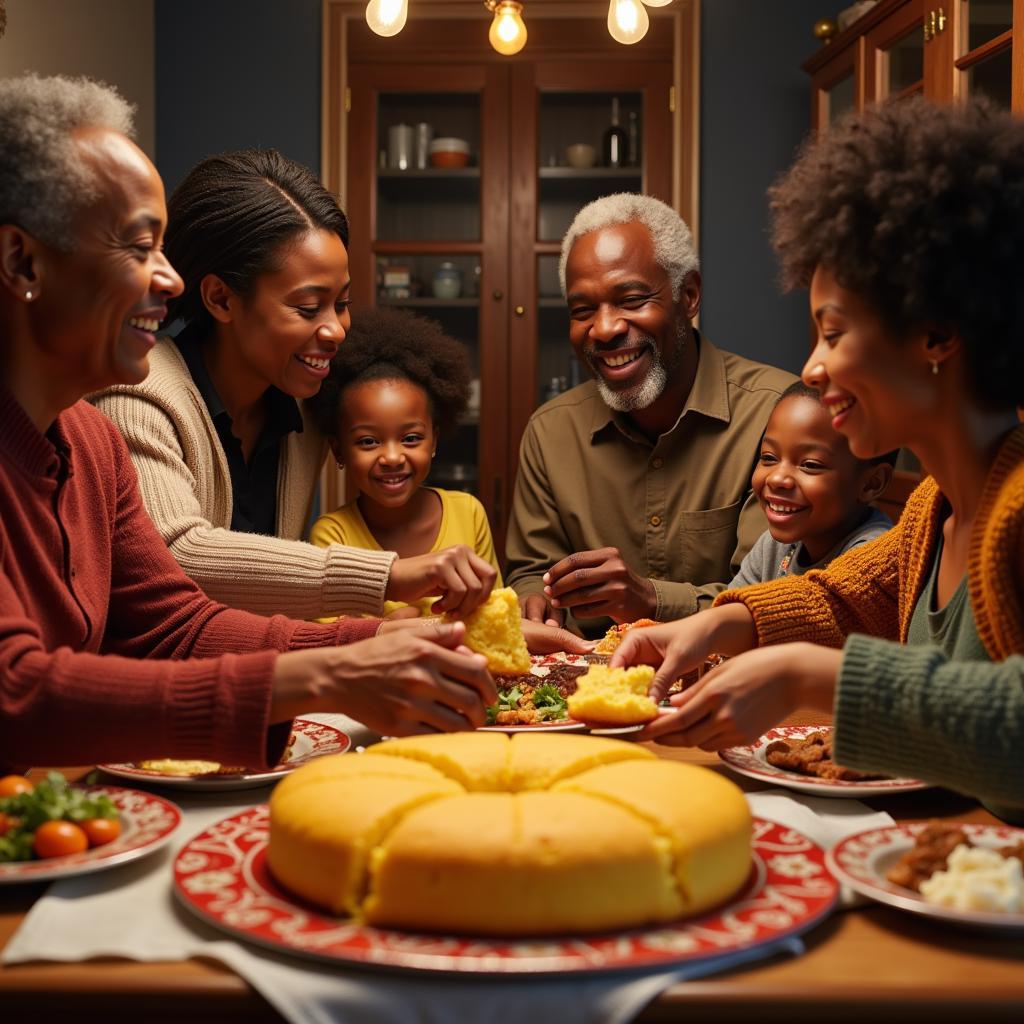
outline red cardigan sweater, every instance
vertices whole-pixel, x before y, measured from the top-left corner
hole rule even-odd
[[[16,401],[0,384],[0,765],[77,764],[172,756],[265,767],[267,758],[271,679],[276,652],[350,642],[374,635],[378,620],[343,620],[327,626],[250,614],[212,602],[180,569],[144,510],[127,450],[113,423],[83,401],[63,412],[44,437]]]

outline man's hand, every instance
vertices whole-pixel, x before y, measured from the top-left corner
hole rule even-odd
[[[431,606],[432,613],[438,614],[448,612],[460,617],[468,615],[487,599],[497,578],[496,569],[465,545],[456,545],[436,552],[397,560],[392,565],[386,592],[387,599],[411,603],[427,596],[439,595],[440,599]]]
[[[639,740],[653,740],[675,746],[694,746],[710,752],[752,742],[800,706],[831,712],[842,656],[842,651],[806,643],[790,643],[748,651],[730,659],[710,671],[686,691],[670,698],[677,711],[659,718],[638,735]]]
[[[557,562],[544,576],[544,592],[555,610],[571,609],[575,616],[581,618],[609,617],[618,623],[653,617],[657,609],[657,594],[652,581],[638,575],[626,565],[616,548],[609,547],[591,551],[577,552]]]
[[[552,608],[548,599],[544,594],[534,594],[524,597],[520,597],[520,608],[523,619],[532,622],[543,624],[551,627],[558,628],[562,626],[564,619],[564,613]]]
[[[590,653],[597,642],[586,640],[565,629],[539,622],[523,619],[521,625],[527,647],[532,654],[545,654],[563,652],[578,654]]]
[[[420,630],[406,629],[339,647],[282,653],[275,661],[271,721],[285,720],[307,711],[339,711],[386,735],[405,735],[436,731],[459,731],[485,724],[485,707],[497,701],[496,688],[486,668],[486,659],[460,644],[466,632],[463,623],[423,622]]]

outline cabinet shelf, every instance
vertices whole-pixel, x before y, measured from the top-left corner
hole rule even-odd
[[[637,191],[642,185],[642,171],[638,168],[594,168],[580,169],[564,167],[542,167],[538,169],[540,199],[566,199],[578,200],[584,197],[589,198],[615,191]]]
[[[427,296],[403,298],[378,297],[378,304],[382,306],[412,308],[424,308],[428,309],[449,308],[466,309],[479,307],[479,298],[473,297],[450,299],[445,299]]]

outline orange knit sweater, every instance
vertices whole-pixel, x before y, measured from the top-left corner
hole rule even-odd
[[[826,569],[722,593],[714,603],[743,602],[754,617],[759,646],[802,640],[839,648],[852,632],[905,642],[913,609],[926,581],[939,537],[942,494],[930,476],[911,494],[899,523],[885,535],[837,559]],[[968,569],[968,586],[978,634],[993,662],[1024,652],[1024,429],[1022,425],[1006,437],[986,481],[972,536]]]

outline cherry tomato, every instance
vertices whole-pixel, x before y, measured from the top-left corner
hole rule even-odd
[[[17,819],[9,815],[0,813],[0,836],[4,835],[17,825]]]
[[[0,779],[0,798],[14,796],[30,792],[34,789],[34,785],[25,777],[14,775],[8,775]]]
[[[33,848],[38,857],[47,858],[67,855],[84,852],[89,845],[86,833],[76,823],[60,820],[44,822],[36,831]]]
[[[112,841],[118,837],[121,830],[120,823],[117,819],[95,818],[79,822],[81,829],[85,832],[90,847],[100,846]]]

